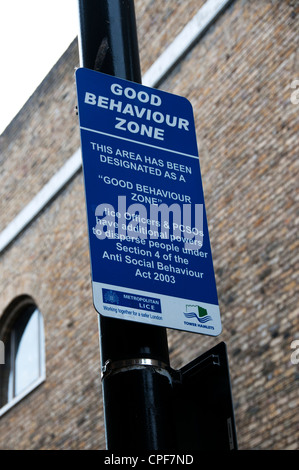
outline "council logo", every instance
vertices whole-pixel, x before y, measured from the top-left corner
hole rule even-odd
[[[208,313],[206,309],[197,305],[192,305],[188,304],[190,305],[186,305],[186,312],[183,312],[186,318],[190,319],[195,317],[197,321],[202,324],[212,320],[212,318]]]

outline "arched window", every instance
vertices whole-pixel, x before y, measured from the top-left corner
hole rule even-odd
[[[31,391],[45,379],[44,333],[42,315],[33,300],[28,296],[20,296],[12,302],[1,317],[0,330],[0,339],[4,344],[4,363],[0,367],[0,416],[8,409]]]

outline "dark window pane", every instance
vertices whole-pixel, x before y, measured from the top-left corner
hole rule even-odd
[[[6,339],[8,340],[4,340],[5,350],[5,364],[1,364],[0,367],[0,407],[4,406],[11,398],[9,395],[9,382],[11,367],[11,354],[10,341],[10,337]]]
[[[17,397],[39,378],[43,373],[43,365],[44,357],[42,349],[43,347],[43,333],[42,318],[40,313],[34,305],[29,305],[22,310],[12,323],[8,326],[4,332],[3,341],[5,345],[5,364],[0,364],[0,408],[10,402],[13,398]]]

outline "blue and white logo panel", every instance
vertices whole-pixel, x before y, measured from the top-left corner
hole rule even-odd
[[[133,321],[147,322],[155,325],[214,336],[218,336],[221,332],[222,327],[221,324],[219,307],[215,305],[189,300],[163,295],[156,297],[149,297],[148,292],[138,291],[131,289],[122,290],[117,286],[106,285],[93,282],[94,304],[97,311],[102,312],[105,316]],[[172,315],[174,310],[177,315]]]

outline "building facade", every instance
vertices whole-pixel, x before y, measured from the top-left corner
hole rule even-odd
[[[187,0],[154,1],[150,0],[135,0],[141,66],[144,83],[187,98],[193,105],[209,228],[223,329],[221,336],[216,338],[168,329],[171,366],[178,369],[221,341],[227,343],[239,449],[299,449],[298,415],[299,393],[298,241],[296,211],[298,207],[298,133],[299,129],[298,0],[237,0],[230,2]],[[93,307],[78,118],[76,114],[76,90],[74,73],[79,64],[77,40],[75,40],[1,136],[1,236],[0,339],[5,346],[5,364],[1,364],[0,449],[105,449],[105,443],[97,314]],[[22,364],[16,354],[25,330],[21,318],[30,319],[28,339],[38,358],[36,364],[30,354],[32,377],[22,374]]]

